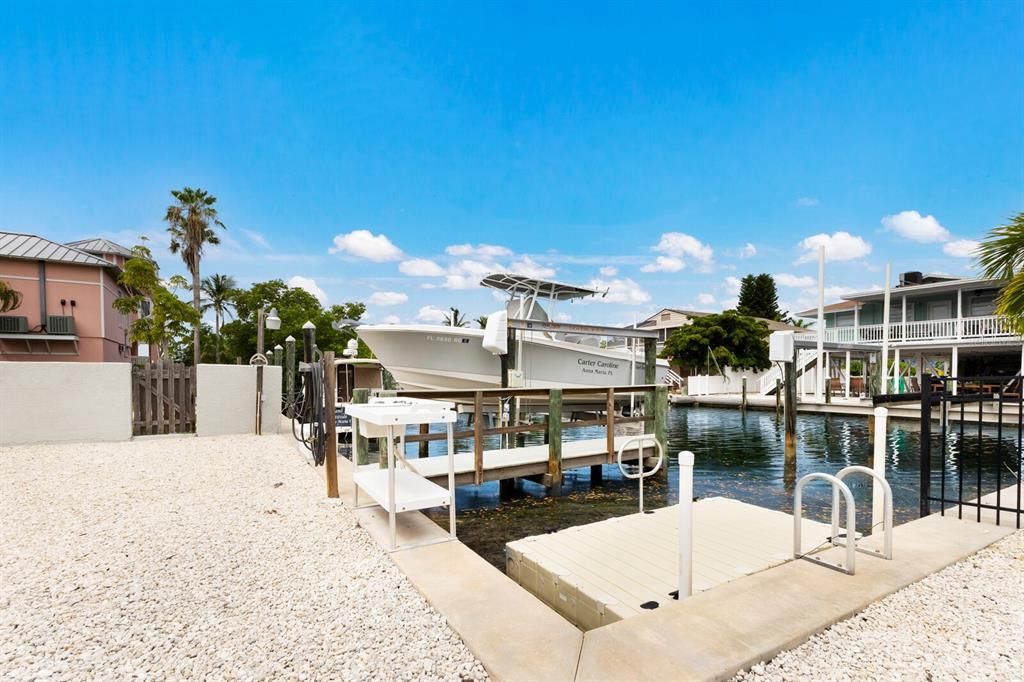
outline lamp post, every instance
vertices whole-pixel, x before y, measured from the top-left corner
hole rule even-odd
[[[271,308],[268,315],[262,306],[258,312],[257,341],[257,352],[250,360],[250,365],[256,365],[256,412],[255,435],[262,435],[263,366],[268,363],[264,351],[264,328],[272,330],[280,329],[281,321],[275,308]]]

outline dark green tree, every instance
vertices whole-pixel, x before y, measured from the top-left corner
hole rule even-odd
[[[480,315],[475,321],[480,329],[485,329],[487,324],[488,319],[488,315]]]
[[[742,278],[738,303],[736,311],[743,315],[773,320],[782,320],[783,316],[778,305],[778,296],[776,284],[772,276],[766,273],[756,275],[749,274]]]
[[[737,369],[764,370],[770,367],[768,356],[768,326],[763,322],[730,310],[720,314],[703,316],[693,319],[691,324],[679,328],[668,339],[662,352],[662,357],[670,359],[685,370],[693,368],[705,369],[710,353],[719,366]]]
[[[143,246],[133,248],[133,257],[127,260],[118,280],[131,294],[114,300],[112,305],[117,311],[127,315],[142,313],[147,301],[149,305],[149,314],[132,321],[128,334],[133,341],[145,343],[157,349],[159,358],[167,358],[173,355],[172,348],[179,344],[188,334],[192,327],[198,328],[199,314],[195,309],[175,295],[174,289],[187,284],[181,276],[172,277],[170,283],[173,289],[164,285],[149,249]]]
[[[281,328],[277,330],[265,330],[265,348],[271,348],[278,344],[285,345],[285,340],[289,335],[295,338],[300,349],[302,342],[302,327],[308,321],[315,325],[317,347],[322,350],[333,350],[339,355],[344,349],[348,340],[355,337],[354,330],[347,328],[339,330],[333,328],[332,323],[344,319],[359,320],[365,312],[364,303],[350,302],[324,308],[314,296],[303,289],[290,287],[279,279],[254,284],[248,289],[238,290],[234,297],[236,319],[223,325],[221,332],[224,354],[230,359],[240,356],[245,363],[256,351],[258,310],[263,307],[267,310],[275,307],[281,320]],[[369,349],[360,343],[360,357],[371,357]]]

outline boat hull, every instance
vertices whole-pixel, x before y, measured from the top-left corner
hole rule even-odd
[[[373,325],[358,327],[357,333],[401,386],[408,390],[459,390],[483,388],[501,387],[501,356],[493,355],[482,347],[483,330],[423,325]],[[623,386],[643,383],[643,361],[637,361],[630,379],[630,354],[626,351],[605,349],[543,338],[523,339],[522,366],[525,386],[534,388]],[[668,364],[659,360],[657,370],[657,381],[661,382],[667,373]]]

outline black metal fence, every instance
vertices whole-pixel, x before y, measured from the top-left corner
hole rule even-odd
[[[958,518],[964,518],[964,508],[973,509],[976,520],[981,521],[983,509],[994,511],[997,524],[1002,522],[1005,513],[1013,515],[1017,528],[1021,528],[1022,513],[1021,480],[1024,437],[1024,377],[934,377],[924,374],[920,392],[917,396],[905,395],[901,398],[919,397],[921,407],[920,516],[931,514],[932,503],[938,503],[941,515],[955,507]],[[1015,485],[1015,489],[1004,495],[1002,489]],[[932,432],[937,417],[938,433]]]

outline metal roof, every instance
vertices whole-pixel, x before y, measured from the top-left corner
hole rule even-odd
[[[1002,288],[1007,282],[1002,279],[976,278],[961,278],[950,280],[917,285],[907,285],[890,288],[891,297],[901,297],[907,295],[930,294],[991,288]],[[843,300],[864,302],[884,299],[884,289],[876,289],[867,291],[848,294],[841,296]]]
[[[57,243],[38,236],[18,233],[0,232],[0,257],[28,260],[39,260],[71,264],[110,267],[116,267],[112,263],[96,256],[70,246]]]
[[[87,239],[64,243],[65,245],[92,254],[106,254],[113,253],[128,258],[133,256],[132,251],[126,247],[106,239],[100,238]]]
[[[481,282],[482,286],[508,292],[509,294],[531,296],[555,300],[568,300],[590,296],[597,294],[598,290],[558,282],[538,279],[510,273],[497,273],[486,276]]]

